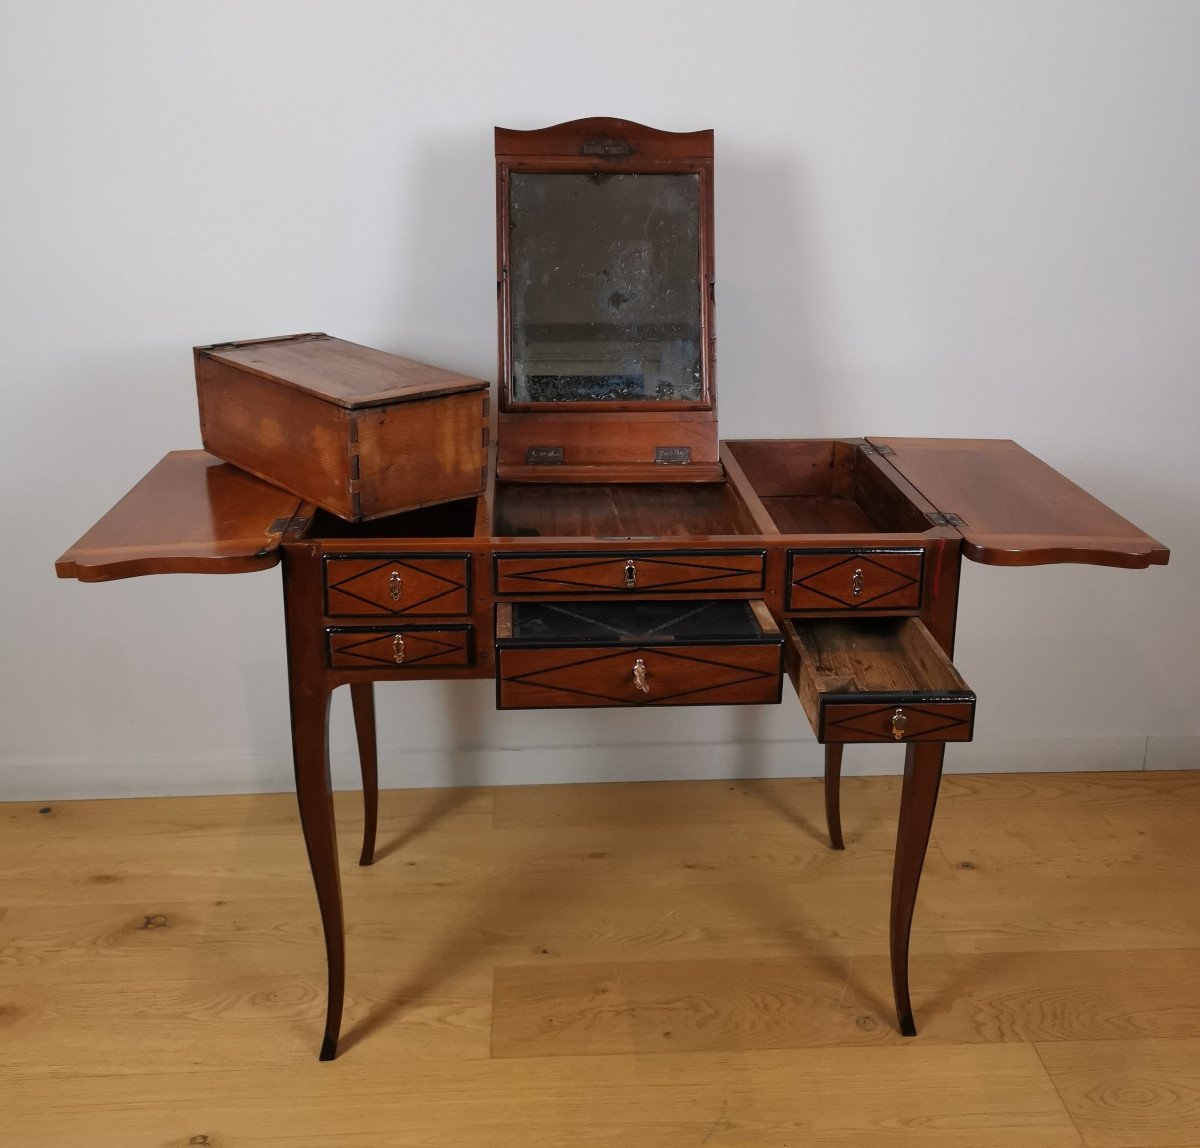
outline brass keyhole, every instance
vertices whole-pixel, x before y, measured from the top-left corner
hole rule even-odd
[[[865,581],[863,572],[861,568],[856,568],[853,570],[851,582],[853,596],[857,596],[861,594],[864,588]]]
[[[404,662],[405,658],[405,643],[403,635],[398,633],[394,637],[392,645],[393,649],[393,659],[396,664],[400,664]]]
[[[650,688],[647,681],[647,673],[645,664],[643,658],[636,658],[632,671],[634,685],[637,690],[644,693],[650,693]]]
[[[624,568],[624,583],[626,588],[631,589],[636,588],[637,576],[637,572],[635,562],[631,559],[627,559]]]
[[[897,708],[893,714],[891,720],[893,735],[896,740],[900,740],[904,739],[907,722],[907,718],[902,708]]]
[[[390,575],[388,582],[389,588],[389,594],[392,601],[399,601],[402,590],[402,579],[400,574],[397,570],[393,570]]]

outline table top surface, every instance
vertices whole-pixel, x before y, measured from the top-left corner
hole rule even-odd
[[[1004,440],[870,438],[873,450],[882,450],[886,462],[961,533],[964,556],[988,565],[1025,565],[1070,562],[1137,568],[1168,561],[1168,549],[1014,442]],[[95,582],[156,573],[233,573],[263,569],[277,564],[283,536],[302,507],[301,499],[197,449],[168,453],[55,564],[59,576]],[[770,529],[760,516],[747,518],[737,527],[740,542],[836,545],[837,534],[823,534],[809,539]],[[536,549],[545,538],[507,538],[497,545]],[[711,496],[711,489],[684,485],[675,488],[680,498]],[[478,529],[461,539],[464,547],[492,544],[492,531],[480,538]],[[411,547],[412,537],[389,539],[376,527],[362,536]],[[579,533],[580,542],[611,543],[614,538]],[[689,535],[671,531],[672,541],[688,547]],[[340,536],[354,536],[351,525]]]

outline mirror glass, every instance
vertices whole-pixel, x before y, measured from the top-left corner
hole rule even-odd
[[[511,401],[520,403],[700,401],[703,397],[699,237],[699,178],[697,174],[595,173],[511,173],[510,182]]]

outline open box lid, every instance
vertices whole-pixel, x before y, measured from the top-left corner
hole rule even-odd
[[[160,573],[238,573],[270,568],[279,562],[279,545],[301,504],[300,498],[199,450],[169,452],[137,484],[55,563],[58,576],[93,582]]]
[[[194,348],[198,373],[203,360],[211,359],[351,410],[488,389],[487,382],[327,335],[320,331],[266,339],[234,342]]]
[[[945,524],[955,527],[964,537],[963,554],[982,564],[1012,566],[1071,563],[1137,568],[1168,562],[1168,549],[1011,440],[884,438],[871,437],[866,441],[940,512]]]
[[[531,131],[496,128],[499,351],[498,477],[530,482],[686,482],[719,480],[713,344],[713,132],[669,132],[614,118],[591,118]]]

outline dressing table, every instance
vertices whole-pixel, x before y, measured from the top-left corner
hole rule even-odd
[[[588,119],[538,131],[496,130],[499,380],[493,438],[479,494],[448,501],[422,498],[415,482],[411,509],[379,516],[339,512],[200,450],[171,452],[57,563],[58,575],[90,582],[169,572],[235,573],[282,565],[293,752],[299,811],[321,915],[328,966],[328,1004],[320,1058],[336,1056],[346,973],[343,914],[328,755],[328,715],[332,690],[349,685],[361,761],[366,818],[360,864],[373,861],[377,811],[374,683],[418,679],[494,679],[499,708],[771,704],[795,693],[826,750],[826,808],[832,847],[842,848],[838,801],[842,746],[848,742],[902,742],[905,758],[891,904],[891,959],[899,1029],[916,1033],[908,985],[908,939],[947,743],[971,739],[976,698],[952,663],[961,561],[1014,566],[1068,562],[1135,568],[1167,562],[1167,549],[1011,441],[881,438],[719,440],[716,407],[712,132],[670,133],[615,119]],[[326,335],[282,339],[292,356],[317,356],[336,373]]]

